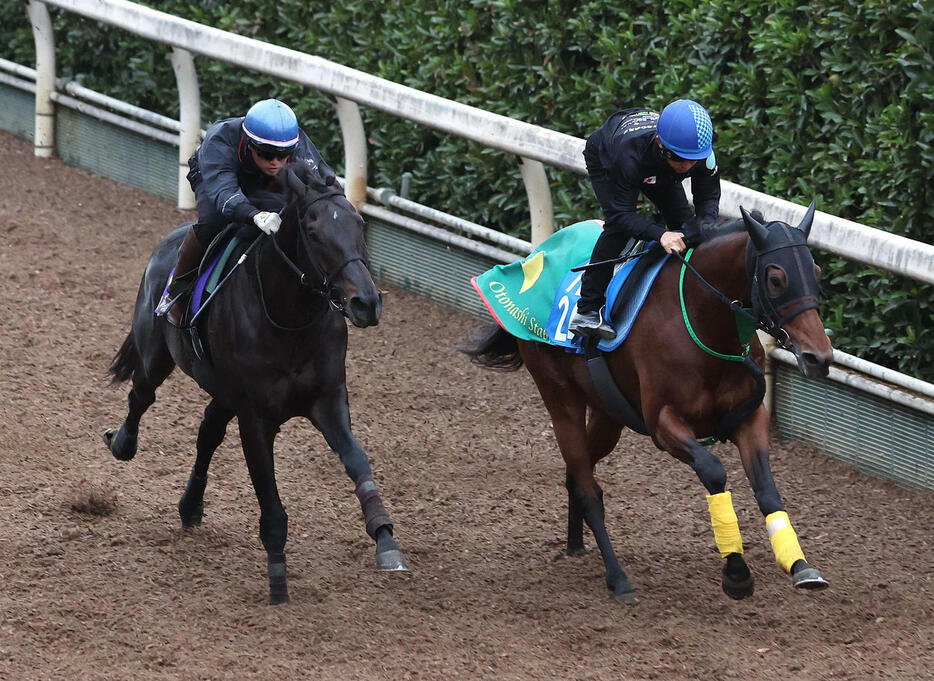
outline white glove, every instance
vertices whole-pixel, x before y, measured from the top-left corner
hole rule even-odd
[[[277,212],[259,212],[252,218],[258,228],[268,235],[274,234],[278,231],[281,224],[281,219]]]

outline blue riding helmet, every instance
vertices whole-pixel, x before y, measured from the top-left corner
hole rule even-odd
[[[261,151],[278,154],[291,152],[297,144],[299,137],[299,129],[296,116],[290,107],[276,99],[267,99],[255,103],[249,110],[243,120],[242,128],[252,145]]]
[[[683,99],[674,101],[663,109],[657,122],[657,133],[662,146],[682,158],[692,160],[704,159],[712,154],[713,127],[709,114],[701,105],[691,100]]]

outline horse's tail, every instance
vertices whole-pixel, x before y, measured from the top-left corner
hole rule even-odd
[[[459,350],[470,357],[472,363],[495,370],[510,371],[519,369],[522,365],[523,361],[520,355],[516,338],[494,323],[483,330],[473,344]]]
[[[130,380],[133,376],[134,372],[141,367],[141,358],[137,349],[132,328],[116,354],[110,366],[108,371],[112,376],[111,384],[117,384]]]

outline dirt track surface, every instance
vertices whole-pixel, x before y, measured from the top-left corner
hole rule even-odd
[[[725,461],[757,591],[751,599],[736,603],[723,595],[703,489],[692,472],[637,436],[625,434],[615,454],[597,469],[607,502],[608,528],[640,600],[628,607],[607,597],[599,555],[587,534],[588,555],[571,558],[563,555],[566,498],[562,463],[537,391],[525,371],[503,375],[475,368],[453,350],[478,323],[397,289],[386,292],[384,318],[377,328],[351,331],[348,374],[355,434],[367,451],[412,573],[378,574],[351,482],[316,430],[295,420],[285,425],[276,443],[280,494],[289,512],[290,605],[268,607],[264,554],[258,538],[258,512],[233,423],[211,469],[204,524],[193,531],[182,531],[175,508],[193,462],[196,431],[206,399],[194,382],[176,371],[141,424],[139,455],[130,463],[117,462],[102,444],[101,432],[122,423],[127,387],[110,388],[104,370],[126,334],[140,274],[151,249],[169,228],[187,218],[170,203],[52,160],[35,159],[30,145],[0,132],[0,311],[0,585],[0,679],[16,679],[923,679],[934,669],[934,555],[931,536],[934,494],[908,492],[862,476],[804,446],[773,439],[773,469],[807,556],[832,582],[830,591],[797,594],[773,559],[761,517],[732,447],[713,448]]]

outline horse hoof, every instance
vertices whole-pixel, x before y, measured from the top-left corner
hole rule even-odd
[[[288,604],[290,600],[287,590],[278,591],[274,592],[271,589],[269,597],[269,604],[273,606]]]
[[[722,588],[724,593],[733,600],[741,600],[753,595],[754,591],[754,578],[751,573],[748,578],[740,581],[735,581],[728,578],[725,574],[722,580]]]
[[[637,591],[630,587],[628,589],[620,591],[614,591],[613,597],[618,601],[629,604],[637,603]]]
[[[178,510],[183,528],[188,529],[201,525],[203,517],[203,504],[200,504],[189,510],[184,502],[180,501],[178,505]]]
[[[401,551],[397,549],[391,549],[376,554],[377,570],[387,572],[408,572],[409,569]]]
[[[104,442],[116,459],[123,461],[129,461],[134,457],[137,451],[138,440],[136,436],[132,436],[127,435],[125,427],[121,427],[119,430],[113,429],[109,429],[103,434]]]
[[[267,563],[267,571],[269,586],[269,605],[281,605],[289,602],[287,579],[287,568],[283,553],[278,555],[276,559]]]
[[[798,589],[817,591],[823,590],[829,587],[829,582],[821,576],[818,570],[812,567],[808,567],[795,573],[792,577],[794,587]]]
[[[607,588],[612,592],[613,598],[624,603],[635,603],[637,599],[636,591],[629,582],[627,577],[624,574],[619,577],[614,579],[608,578],[606,581]]]

